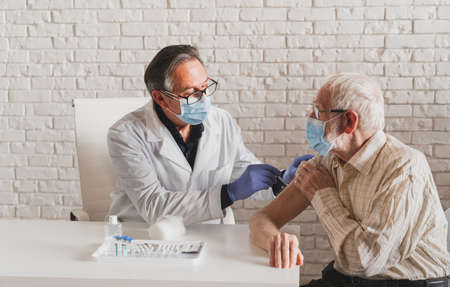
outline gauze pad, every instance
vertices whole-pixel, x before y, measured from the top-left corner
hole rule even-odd
[[[149,227],[148,231],[150,239],[157,240],[171,240],[176,239],[180,237],[185,234],[186,230],[183,221],[182,217],[178,216],[167,215],[159,217],[155,223]]]

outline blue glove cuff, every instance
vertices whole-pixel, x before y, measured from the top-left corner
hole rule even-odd
[[[227,193],[231,201],[234,202],[237,200],[233,193],[232,191],[231,193],[230,187],[232,183],[230,184],[228,184],[226,188]]]

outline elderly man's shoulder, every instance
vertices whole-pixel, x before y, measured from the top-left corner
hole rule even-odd
[[[386,142],[382,150],[382,158],[386,165],[392,164],[397,165],[413,165],[426,163],[426,158],[424,154],[420,151],[416,149],[405,144],[395,137],[391,135],[386,135]]]

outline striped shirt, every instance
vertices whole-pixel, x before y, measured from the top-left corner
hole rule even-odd
[[[446,241],[448,225],[429,166],[424,155],[420,152],[405,145],[393,137],[379,131],[369,139],[351,159],[345,163],[332,154],[316,157],[313,162],[319,162],[326,167],[334,180],[336,187],[318,190],[311,202],[328,236],[336,257],[335,269],[345,274],[372,279],[383,279],[387,278],[416,280],[448,276],[450,268],[450,256],[447,250]]]

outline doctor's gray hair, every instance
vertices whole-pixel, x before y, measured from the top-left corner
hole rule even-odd
[[[158,52],[147,67],[145,72],[144,79],[147,88],[150,93],[154,90],[163,90],[172,91],[173,87],[172,80],[172,72],[181,64],[190,60],[197,59],[203,66],[203,62],[200,58],[198,49],[196,47],[189,45],[172,45],[163,48]]]
[[[359,124],[362,129],[368,130],[373,129],[380,130],[384,129],[384,100],[381,89],[375,81],[364,75],[356,73],[342,73],[331,76],[324,86],[329,90],[331,108],[336,109],[353,110],[358,113],[359,120]]]

